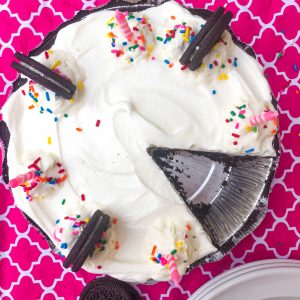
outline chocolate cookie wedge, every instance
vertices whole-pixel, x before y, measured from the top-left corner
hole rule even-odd
[[[109,223],[110,217],[106,214],[102,213],[99,209],[93,215],[90,221],[82,232],[78,239],[73,246],[71,250],[63,264],[64,267],[67,268],[72,264],[72,271],[77,272],[81,267],[88,256],[91,255],[94,249],[95,245],[100,238],[102,233],[106,231]]]
[[[15,56],[20,62],[13,61],[11,66],[22,74],[52,91],[62,96],[67,99],[71,99],[76,89],[76,87],[73,83],[66,79],[47,67],[31,58],[24,55],[16,51]]]
[[[228,26],[232,17],[232,13],[228,11],[224,14],[225,9],[223,7],[219,7],[216,11],[208,20],[202,29],[200,30],[195,39],[186,50],[180,59],[180,63],[184,65],[188,65],[189,69],[193,71],[197,69],[201,64],[203,59],[210,51],[215,44],[219,40],[227,26]]]

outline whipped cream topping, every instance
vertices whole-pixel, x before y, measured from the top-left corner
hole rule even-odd
[[[81,83],[72,102],[50,93],[50,101],[46,97],[43,88],[29,81],[10,97],[3,109],[3,118],[8,125],[11,135],[8,152],[9,178],[26,172],[28,164],[37,156],[52,156],[62,162],[68,175],[67,180],[41,199],[26,200],[22,188],[15,188],[13,192],[16,204],[38,224],[51,238],[63,255],[67,255],[79,234],[71,234],[74,230],[66,217],[77,218],[83,222],[98,208],[111,216],[111,224],[107,234],[107,246],[85,262],[83,268],[92,273],[105,273],[123,280],[143,282],[149,279],[170,280],[168,269],[150,259],[154,244],[163,256],[176,249],[176,262],[181,276],[192,262],[216,250],[200,224],[173,189],[163,173],[154,163],[145,150],[151,145],[174,148],[223,152],[234,155],[252,154],[272,157],[275,153],[272,144],[275,127],[272,121],[253,128],[249,126],[249,118],[268,109],[273,110],[269,87],[257,62],[234,44],[226,31],[222,39],[205,59],[200,69],[195,72],[184,70],[178,61],[193,35],[182,37],[181,26],[177,28],[176,36],[166,43],[156,37],[163,37],[177,25],[184,23],[190,27],[189,31],[197,33],[205,21],[198,16],[194,16],[175,2],[171,1],[158,7],[148,9],[140,13],[134,13],[128,25],[135,27],[142,32],[145,38],[144,44],[128,51],[129,45],[125,45],[117,25],[108,25],[114,22],[114,11],[100,11],[64,28],[59,32],[48,59],[42,54],[34,58],[48,66],[60,60],[61,69],[57,68],[76,84]],[[52,101],[56,103],[52,113],[46,111],[42,113],[29,95],[32,85],[37,91],[38,105],[43,106]],[[115,50],[122,49],[124,53],[117,56]],[[150,26],[141,24],[143,17]],[[84,225],[74,229],[83,230]],[[186,224],[191,230],[186,233]]]

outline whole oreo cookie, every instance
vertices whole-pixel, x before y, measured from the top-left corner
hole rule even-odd
[[[111,278],[98,278],[86,285],[82,292],[80,296],[80,300],[137,300],[141,299],[137,291],[130,285],[124,282]]]

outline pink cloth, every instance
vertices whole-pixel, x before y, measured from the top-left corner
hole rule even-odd
[[[195,268],[181,279],[179,288],[168,282],[161,282],[151,286],[141,285],[137,286],[144,299],[173,299],[183,300],[188,298],[196,289],[215,276],[233,267],[252,261],[270,258],[287,258],[300,259],[299,247],[300,241],[300,164],[300,127],[299,123],[300,111],[299,71],[300,67],[300,39],[294,40],[299,30],[300,8],[300,1],[264,0],[233,0],[227,5],[234,15],[231,25],[236,35],[255,49],[275,96],[279,100],[281,149],[282,153],[280,163],[269,199],[269,208],[265,219],[255,232],[243,240],[232,252],[219,262],[211,263]],[[51,252],[46,241],[29,225],[16,207],[10,194],[0,184],[0,299],[6,299],[28,299],[75,299],[80,293],[84,285],[96,277],[82,270],[75,274],[63,268],[61,258]],[[10,66],[14,51],[20,51],[26,54],[40,43],[45,35],[64,21],[74,16],[75,12],[97,6],[108,1],[102,0],[55,0],[45,1],[29,0],[25,1],[11,0],[0,0],[0,21],[0,103],[4,103],[8,96],[12,82],[16,77],[16,73]],[[201,0],[197,1],[181,0],[186,5],[215,10],[217,6],[223,5],[226,0]],[[284,52],[283,56],[277,60],[277,56],[280,51]]]

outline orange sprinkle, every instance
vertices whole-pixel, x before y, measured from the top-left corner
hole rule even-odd
[[[118,219],[116,218],[113,219],[113,224],[117,224],[118,223]]]
[[[82,128],[78,128],[77,126],[76,131],[80,132],[84,130]]]
[[[171,16],[171,19],[174,20],[177,18],[175,16]]]
[[[31,84],[29,87],[29,91],[32,92],[34,92],[34,88]]]
[[[118,241],[115,242],[115,248],[114,246],[115,250],[118,250],[120,247]]]
[[[188,224],[187,223],[186,227],[189,232],[191,230],[191,226]]]
[[[43,177],[38,177],[39,181],[42,182],[46,182],[47,180],[47,178]]]
[[[156,251],[157,247],[155,244],[152,249],[151,255],[154,256],[154,255]]]
[[[275,118],[273,120],[274,125],[277,126],[278,126],[278,120],[279,119]]]
[[[57,179],[56,183],[61,183],[65,181],[67,177],[66,173],[64,176],[58,179]]]
[[[274,135],[275,135],[277,131],[274,129],[270,132]]]
[[[28,108],[28,109],[32,109],[36,107],[34,105],[30,105]]]
[[[169,68],[172,68],[174,65],[174,63],[170,63],[169,66]]]
[[[34,97],[37,98],[39,97],[39,94],[38,93],[34,93]]]

